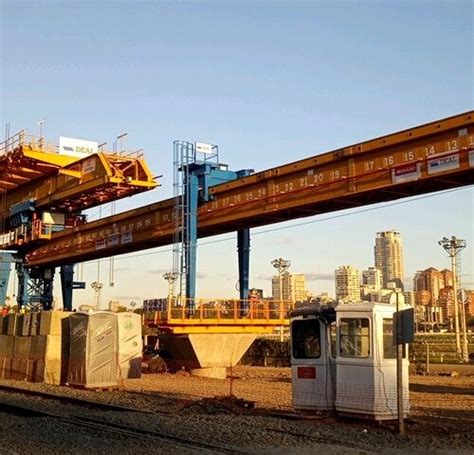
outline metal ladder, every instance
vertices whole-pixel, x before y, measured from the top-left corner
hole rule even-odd
[[[173,223],[174,228],[173,235],[173,271],[176,275],[176,280],[175,289],[172,289],[172,294],[176,296],[178,305],[185,305],[186,291],[186,280],[187,272],[189,268],[187,250],[189,249],[191,241],[189,231],[190,220],[191,216],[190,209],[190,192],[188,191],[189,175],[188,173],[189,165],[195,161],[195,151],[194,144],[186,141],[174,141],[173,145],[174,151],[174,180],[173,184],[174,196]]]

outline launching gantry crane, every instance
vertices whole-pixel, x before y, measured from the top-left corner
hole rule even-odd
[[[195,304],[196,260],[196,239],[237,231],[241,306],[233,311],[235,324],[258,326],[247,295],[249,266],[250,228],[460,187],[471,186],[474,181],[474,112],[470,111],[254,173],[250,170],[232,171],[220,163],[216,145],[175,141],[175,197],[83,224],[81,210],[156,186],[143,161],[100,153],[78,157],[55,149],[52,154],[44,143],[29,142],[20,134],[3,145],[3,154],[0,158],[0,187],[5,198],[0,216],[7,224],[0,239],[0,249],[10,249],[18,252],[17,270],[22,288],[19,303],[40,298],[46,304],[51,301],[52,270],[61,265],[65,308],[70,304],[73,284],[70,264],[167,245],[175,244],[174,276],[179,276],[177,307],[178,318],[170,308],[163,324],[185,327],[192,323],[208,326],[203,307]],[[38,283],[42,286],[37,293],[27,291],[27,282]],[[281,324],[283,308],[272,323]],[[215,324],[223,324],[217,317]]]
[[[25,260],[26,252],[48,242],[53,234],[68,228],[74,228],[84,224],[86,220],[83,210],[155,188],[158,184],[152,176],[141,154],[133,153],[99,151],[96,143],[65,138],[61,138],[60,145],[45,142],[43,138],[35,138],[22,131],[0,143],[0,250],[12,250],[18,279],[17,306],[37,306],[46,309],[51,308],[54,268],[28,266]],[[61,264],[61,280],[64,309],[72,309],[72,289],[84,287],[84,283],[73,282],[73,263]]]

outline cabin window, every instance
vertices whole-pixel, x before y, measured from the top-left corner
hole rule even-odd
[[[371,342],[370,337],[370,328],[369,319],[365,318],[341,318],[339,326],[339,335],[340,357],[351,357],[366,358],[370,357],[370,346]]]
[[[304,320],[296,320],[292,322],[292,331],[291,335],[292,339],[292,351],[293,357],[298,359],[313,358],[319,358],[321,354],[320,343],[320,324],[318,320],[314,319],[308,319]]]

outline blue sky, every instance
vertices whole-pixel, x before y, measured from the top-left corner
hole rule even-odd
[[[46,118],[45,133],[50,140],[61,135],[110,142],[120,133],[127,131],[129,148],[143,148],[154,174],[164,174],[161,189],[117,203],[118,211],[166,198],[172,194],[172,143],[174,139],[200,140],[219,144],[221,159],[233,169],[250,168],[260,170],[472,109],[473,104],[473,7],[470,1],[368,2],[272,2],[268,1],[190,2],[31,2],[2,0],[1,5],[1,72],[0,123],[10,122],[12,131],[29,127],[34,133],[36,121]],[[292,272],[308,273],[310,291],[334,293],[333,273],[340,264],[351,264],[363,269],[373,265],[373,243],[377,230],[400,229],[404,241],[405,273],[409,282],[415,271],[432,266],[444,269],[450,261],[436,242],[442,237],[454,235],[466,239],[469,245],[462,258],[462,282],[473,288],[473,187],[413,201],[369,207],[348,215],[340,213],[252,230],[251,285],[270,291],[271,259],[282,256],[292,261]],[[116,287],[104,287],[103,302],[115,297],[127,301],[167,294],[162,274],[171,267],[171,254],[167,248],[142,252],[138,257],[116,257]],[[236,296],[237,266],[236,241],[232,235],[200,242],[198,293],[203,296]],[[89,281],[96,279],[96,264],[84,265],[84,278]],[[78,292],[76,302],[85,304],[93,297],[90,289]],[[101,263],[101,280],[108,282],[108,260]]]

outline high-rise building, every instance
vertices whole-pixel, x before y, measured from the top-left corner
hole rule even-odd
[[[341,266],[335,271],[336,291],[336,300],[346,302],[354,301],[355,302],[360,301],[360,275],[359,270],[349,264],[348,266]]]
[[[275,301],[286,301],[294,303],[307,300],[308,296],[308,292],[306,288],[305,275],[303,274],[291,274],[287,272],[282,274],[281,278],[277,276],[272,277],[272,296]]]
[[[404,274],[403,259],[402,244],[400,232],[396,231],[385,231],[383,232],[378,232],[376,236],[374,249],[375,267],[382,271],[382,283],[384,288],[388,288],[387,283],[395,281],[396,287],[403,289],[403,278]]]
[[[428,269],[416,272],[413,280],[414,282],[414,291],[430,291],[430,305],[437,305],[440,295],[440,291],[445,288],[452,286],[452,273],[447,269],[440,271],[433,267],[429,267]]]

